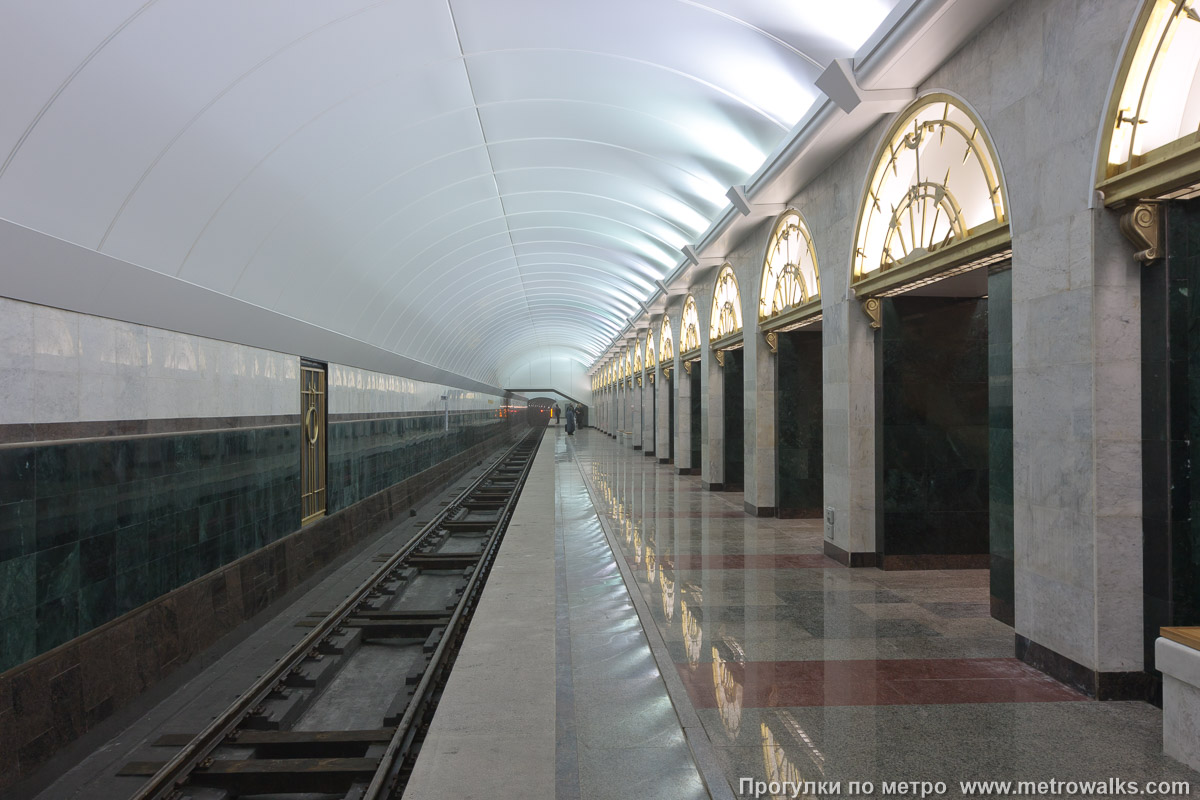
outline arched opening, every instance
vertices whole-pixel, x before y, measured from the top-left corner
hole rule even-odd
[[[770,373],[774,381],[775,457],[775,514],[781,517],[820,518],[823,505],[823,412],[822,343],[819,270],[809,229],[800,213],[790,208],[778,217],[767,246],[760,285],[758,323],[771,353]]]
[[[861,205],[853,255],[852,287],[879,334],[876,344],[877,514],[876,559],[884,569],[991,568],[992,613],[997,619],[1013,624],[1012,404],[1010,239],[1005,192],[995,151],[979,119],[961,100],[946,94],[928,94],[897,116],[879,148]]]
[[[715,480],[710,488],[741,492],[744,487],[745,458],[744,411],[744,377],[745,373],[741,300],[738,284],[732,267],[727,264],[719,272],[715,283],[710,321],[709,343],[714,352],[717,369],[710,374],[715,378],[713,390],[718,393],[721,401],[722,437],[719,443],[722,470],[719,482]]]
[[[1123,55],[1100,135],[1096,187],[1106,206],[1121,212],[1120,228],[1135,243],[1140,269],[1141,339],[1142,543],[1144,662],[1149,672],[1155,667],[1155,642],[1162,627],[1200,625],[1200,571],[1195,557],[1200,545],[1194,522],[1200,515],[1200,492],[1195,488],[1200,447],[1200,421],[1193,411],[1200,403],[1200,304],[1200,258],[1195,242],[1200,241],[1200,21],[1193,4],[1182,0],[1147,0],[1142,2]]]
[[[686,430],[680,430],[680,437],[687,436],[688,464],[678,470],[680,474],[700,474],[701,454],[701,442],[702,386],[699,366],[701,342],[699,330],[698,314],[694,297],[689,294],[685,300],[681,318],[680,357],[685,369],[685,375],[680,377],[678,388],[680,404],[687,409],[687,421]]]

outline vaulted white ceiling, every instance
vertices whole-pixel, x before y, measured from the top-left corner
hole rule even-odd
[[[539,355],[591,363],[645,297],[724,207],[727,187],[746,182],[819,96],[812,83],[833,58],[851,56],[900,0],[264,0],[14,0],[0,4],[0,217],[98,251],[481,381],[494,383]]]

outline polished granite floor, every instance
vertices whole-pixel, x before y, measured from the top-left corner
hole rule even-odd
[[[1093,701],[1013,658],[1013,630],[989,616],[986,570],[895,572],[846,568],[822,555],[822,521],[754,518],[742,513],[742,494],[705,491],[696,476],[683,476],[593,430],[583,430],[557,446],[559,574],[559,797],[660,797],[751,796],[742,780],[844,781],[876,782],[911,780],[946,781],[949,795],[961,795],[958,780],[1082,780],[1185,781],[1200,785],[1200,776],[1161,754],[1161,711],[1145,703]]]

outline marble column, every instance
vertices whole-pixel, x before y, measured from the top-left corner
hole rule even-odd
[[[678,474],[690,474],[692,469],[700,465],[692,465],[691,433],[692,419],[691,404],[692,384],[687,370],[683,368],[683,362],[681,358],[677,363],[680,368],[673,377],[675,386],[675,462]]]
[[[658,378],[656,366],[646,372],[641,392],[643,405],[642,424],[642,433],[643,451],[648,457],[656,454],[656,438],[655,423],[657,411],[655,403],[655,386]]]
[[[623,379],[618,386],[617,399],[617,417],[616,434],[619,442],[624,445],[624,433],[627,429],[628,401],[627,396],[627,388]]]
[[[638,384],[642,376],[639,372],[631,380],[631,386],[629,390],[630,422],[630,433],[629,440],[633,450],[641,450],[643,446],[642,437],[642,417],[643,413],[642,400],[643,387]]]
[[[670,463],[671,457],[672,415],[671,410],[671,393],[674,389],[673,380],[668,379],[662,364],[657,367],[657,378],[654,388],[658,412],[655,419],[656,428],[655,435],[655,443],[656,457],[660,463]]]
[[[702,446],[701,479],[705,489],[720,490],[724,487],[724,371],[718,362],[714,351],[705,345],[702,350],[700,364],[703,397],[702,412]]]
[[[825,507],[834,509],[834,522],[825,529],[825,552],[853,566],[873,566],[875,561],[876,539],[876,403],[875,348],[876,333],[857,299],[846,299],[849,270],[825,270],[823,274],[823,366],[825,377],[822,397],[823,411],[823,463]]]
[[[776,503],[776,378],[774,356],[762,334],[755,325],[745,335],[743,380],[745,389],[745,457],[744,506],[747,513],[756,516],[774,516]]]

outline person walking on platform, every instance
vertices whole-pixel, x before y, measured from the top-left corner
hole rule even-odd
[[[558,425],[561,414],[561,410],[558,404],[554,404],[551,409],[551,416],[556,426]]]
[[[566,431],[569,436],[573,436],[576,428],[576,411],[574,405],[568,404],[566,412]]]

